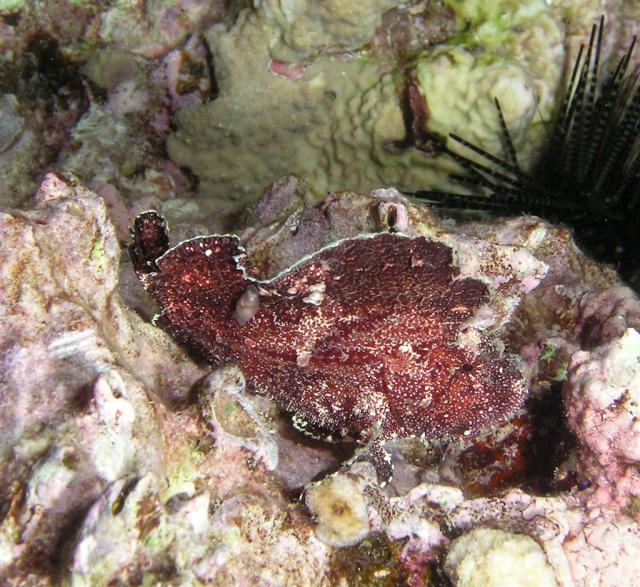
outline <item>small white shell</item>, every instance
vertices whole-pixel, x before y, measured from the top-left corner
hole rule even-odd
[[[249,284],[242,295],[236,303],[234,314],[234,318],[241,327],[254,317],[258,311],[260,306],[259,299],[259,293],[257,288],[254,284]]]

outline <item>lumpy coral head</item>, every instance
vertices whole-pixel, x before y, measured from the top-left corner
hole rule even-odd
[[[300,418],[318,426],[366,441],[416,435],[432,437],[469,435],[510,415],[523,401],[524,385],[519,371],[480,336],[472,346],[459,341],[468,321],[489,297],[487,286],[479,280],[460,277],[449,246],[424,238],[385,233],[339,241],[303,259],[271,280],[254,279],[248,260],[236,237],[215,235],[190,239],[169,250],[164,220],[154,212],[146,212],[135,221],[131,253],[136,271],[146,289],[162,308],[160,324],[187,347],[215,366],[232,362],[240,366],[252,391],[271,397]]]

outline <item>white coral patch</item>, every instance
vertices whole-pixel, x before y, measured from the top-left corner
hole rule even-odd
[[[476,528],[454,540],[448,553],[445,563],[445,570],[456,587],[502,587],[507,585],[511,587],[556,587],[557,583],[554,571],[551,567],[541,546],[529,536],[488,528]]]
[[[594,450],[607,450],[611,443],[616,444],[619,450],[627,459],[640,460],[640,430],[637,421],[640,416],[640,334],[634,329],[627,329],[622,337],[592,352],[578,352],[573,356],[568,385],[568,411],[570,424],[584,434],[587,441]]]
[[[619,518],[613,522],[601,517],[589,524],[574,538],[564,544],[575,586],[607,586],[636,585],[640,584],[640,535],[640,529],[637,523],[626,517]]]

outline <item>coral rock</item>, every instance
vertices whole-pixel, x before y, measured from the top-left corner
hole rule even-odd
[[[592,499],[595,504],[625,506],[630,497],[640,495],[640,477],[637,469],[640,462],[640,427],[637,422],[640,415],[640,335],[636,329],[628,329],[621,337],[591,352],[581,351],[573,355],[565,390],[568,422],[578,439],[580,445],[584,476],[596,484],[597,490]]]
[[[316,534],[324,543],[337,547],[344,547],[356,544],[368,535],[370,529],[368,513],[365,500],[362,493],[363,485],[362,480],[346,474],[338,474],[308,489],[306,495],[306,504],[317,521]]]
[[[554,572],[548,563],[541,547],[529,536],[510,533],[501,530],[486,528],[476,528],[453,541],[445,562],[445,569],[453,581],[455,587],[499,587],[505,585],[516,587],[556,587],[557,583]]]
[[[161,434],[146,391],[155,392],[169,403],[202,374],[198,368],[188,362],[171,341],[124,307],[116,291],[120,249],[103,201],[86,189],[69,185],[51,173],[42,182],[31,210],[0,213],[0,314],[3,326],[0,332],[0,397],[3,405],[0,411],[0,490],[2,509],[0,532],[0,582],[10,575],[38,568],[46,573],[51,558],[73,522],[110,484],[136,471],[159,470],[162,461],[161,448],[155,441]]]

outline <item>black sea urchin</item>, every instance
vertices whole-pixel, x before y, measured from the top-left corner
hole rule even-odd
[[[598,24],[592,27],[589,44],[580,48],[566,93],[549,138],[533,171],[525,174],[518,164],[516,153],[499,104],[496,100],[506,157],[498,157],[454,134],[450,138],[474,153],[475,159],[453,151],[438,139],[434,139],[437,148],[457,161],[465,171],[451,177],[457,182],[468,186],[470,193],[439,191],[419,191],[410,193],[439,207],[489,211],[500,214],[531,213],[573,227],[576,242],[597,260],[613,264],[625,280],[638,289],[640,282],[640,65],[630,66],[636,39],[634,38],[626,53],[601,83],[599,75],[604,18]]]

